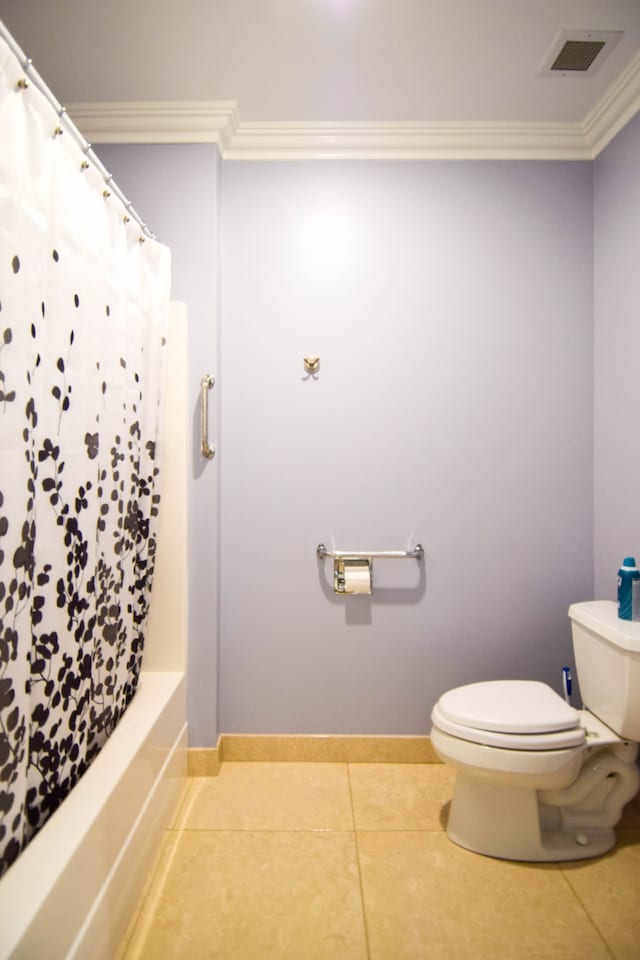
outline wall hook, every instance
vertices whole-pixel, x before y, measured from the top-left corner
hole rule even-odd
[[[307,375],[315,378],[319,370],[320,364],[320,358],[315,356],[304,357],[304,368]]]

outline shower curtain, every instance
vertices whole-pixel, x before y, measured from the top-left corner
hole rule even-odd
[[[106,741],[135,692],[141,663],[155,551],[159,476],[155,452],[162,377],[162,359],[170,280],[168,250],[142,234],[69,131],[60,133],[58,114],[34,84],[25,82],[19,61],[0,37],[0,874],[5,871],[68,793]]]

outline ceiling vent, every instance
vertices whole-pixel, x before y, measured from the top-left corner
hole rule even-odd
[[[545,59],[541,74],[549,76],[590,76],[595,73],[622,35],[622,31],[577,31],[561,30]]]

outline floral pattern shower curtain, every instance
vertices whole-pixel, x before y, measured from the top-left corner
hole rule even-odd
[[[155,456],[165,324],[169,298],[169,253],[151,239],[141,242],[140,230],[91,166],[70,134],[55,134],[59,119],[45,97],[31,83],[24,90],[20,65],[4,41],[0,41],[0,873],[7,869],[77,781],[107,739],[134,694],[140,669],[155,550],[155,520],[158,509],[158,468]]]

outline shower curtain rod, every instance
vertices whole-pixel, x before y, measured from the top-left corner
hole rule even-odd
[[[150,239],[157,239],[122,191],[94,152],[91,145],[82,134],[66,112],[66,108],[59,102],[33,65],[32,61],[21,49],[0,19],[0,36],[7,44],[26,76],[45,97],[55,111],[60,122],[77,143],[85,157],[97,170],[108,187],[110,192],[116,196],[126,209],[127,216],[138,224],[144,235]]]

